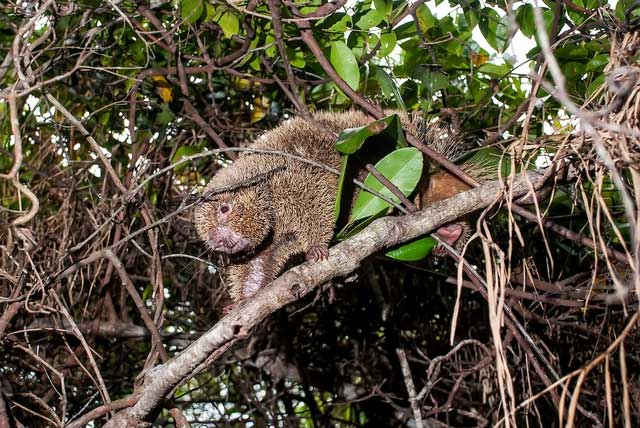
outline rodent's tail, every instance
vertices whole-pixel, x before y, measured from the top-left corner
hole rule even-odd
[[[428,121],[417,112],[412,115],[411,121],[416,132],[416,137],[433,149],[440,153],[448,159],[454,161],[464,153],[464,141],[456,120],[448,122],[440,118]]]
[[[457,164],[460,169],[471,177],[480,182],[496,179],[498,175],[499,166],[494,154],[485,154],[481,156],[468,156],[470,148],[466,143],[460,128],[459,119],[456,113],[449,110],[443,110],[440,119],[426,120],[420,112],[414,112],[410,117],[405,114],[404,119],[408,129],[425,144],[440,153],[451,161]],[[432,173],[440,169],[438,165],[432,165]]]

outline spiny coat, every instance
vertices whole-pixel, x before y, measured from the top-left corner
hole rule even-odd
[[[249,297],[277,276],[293,255],[304,253],[311,262],[326,257],[328,245],[333,235],[334,223],[334,208],[339,178],[334,173],[290,157],[274,154],[248,152],[241,156],[231,165],[218,171],[208,184],[204,193],[246,181],[253,182],[249,185],[214,195],[195,209],[195,224],[199,235],[212,250],[228,253],[231,261],[226,270],[226,284],[233,300],[238,301]],[[298,117],[286,121],[274,129],[267,132],[249,147],[253,149],[279,151],[324,164],[334,169],[339,169],[341,161],[340,155],[334,147],[338,134],[345,129],[364,126],[374,121],[362,112],[353,110],[345,112],[315,112],[311,121]],[[405,114],[399,113],[404,128],[415,134],[440,152],[449,152],[459,144],[451,135],[447,136],[419,120],[412,120]],[[256,183],[255,177],[265,176]]]
[[[264,181],[233,191],[215,195],[212,200],[201,204],[195,209],[195,224],[200,237],[213,249],[231,254],[231,263],[226,270],[226,280],[232,299],[238,301],[255,293],[260,287],[273,280],[289,259],[295,254],[304,253],[312,260],[322,258],[333,235],[334,223],[334,207],[339,177],[327,170],[281,155],[250,152],[241,156],[230,166],[219,171],[207,185],[205,192],[251,179],[259,175],[266,174]],[[284,152],[324,164],[334,169],[340,169],[340,155],[334,148],[337,134],[347,128],[363,126],[371,122],[370,118],[357,110],[341,113],[321,112],[313,115],[313,122],[296,117],[267,132],[249,147]]]

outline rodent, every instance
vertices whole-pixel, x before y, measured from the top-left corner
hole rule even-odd
[[[264,285],[274,280],[293,255],[304,253],[308,261],[317,261],[328,257],[328,245],[335,229],[334,208],[339,177],[329,171],[282,155],[250,152],[242,155],[231,165],[218,171],[207,185],[205,192],[232,185],[265,174],[264,180],[228,192],[218,193],[196,207],[194,216],[197,232],[211,250],[230,254],[230,263],[226,269],[226,280],[231,298],[237,302],[251,296]],[[339,169],[342,157],[334,148],[337,136],[344,129],[364,126],[374,121],[362,112],[352,110],[345,112],[314,112],[312,122],[296,116],[267,132],[249,147],[284,152],[322,163],[334,169]],[[403,127],[418,135],[423,131],[405,114],[400,114]],[[453,236],[442,236],[448,243],[453,244],[460,234],[453,230]],[[431,200],[445,199],[431,194]]]

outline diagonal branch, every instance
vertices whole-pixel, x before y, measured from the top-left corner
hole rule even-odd
[[[234,339],[244,337],[270,314],[290,303],[300,299],[316,288],[335,277],[348,275],[356,269],[365,258],[380,250],[421,236],[448,222],[475,210],[487,207],[500,197],[505,190],[500,182],[491,182],[436,203],[418,213],[397,217],[387,217],[376,220],[361,232],[331,248],[328,259],[313,264],[304,263],[287,271],[272,283],[238,306],[190,346],[166,363],[156,367],[148,372],[140,398],[134,406],[118,414],[104,426],[108,428],[124,428],[138,426],[144,421],[148,421],[174,387],[191,376],[196,368],[208,358],[210,354]],[[543,175],[531,172],[514,180],[510,193],[516,198],[529,192],[531,182],[537,188],[543,181]]]

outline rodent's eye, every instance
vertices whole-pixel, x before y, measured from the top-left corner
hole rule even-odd
[[[231,211],[231,207],[229,204],[225,203],[219,206],[219,212],[222,214],[226,214],[230,212]]]

